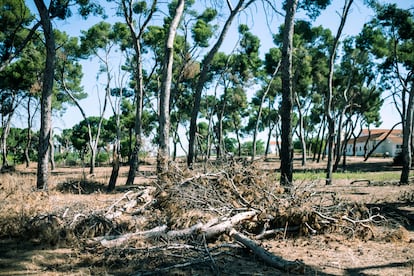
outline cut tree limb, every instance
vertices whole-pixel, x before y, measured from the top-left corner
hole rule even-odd
[[[203,228],[202,231],[204,233],[207,240],[217,237],[218,235],[223,233],[228,232],[236,225],[240,222],[246,220],[252,219],[254,217],[258,214],[258,212],[253,210],[254,211],[249,211],[237,214],[221,223],[214,225],[211,226],[207,228]]]
[[[102,246],[107,247],[114,247],[123,245],[126,242],[132,238],[136,237],[151,238],[158,237],[162,235],[166,232],[167,228],[167,226],[166,225],[162,225],[149,230],[137,232],[135,233],[128,233],[123,235],[115,236],[107,236],[95,237],[93,240],[101,243]]]
[[[168,239],[175,239],[187,237],[196,234],[202,234],[208,241],[226,232],[227,233],[239,223],[244,220],[252,219],[259,212],[255,211],[246,211],[220,221],[215,219],[205,224],[199,223],[196,224],[191,227],[179,230],[172,230],[168,231],[168,227],[165,225],[159,226],[149,230],[115,236],[102,236],[93,238],[93,242],[98,242],[105,247],[116,247],[124,244],[132,238],[140,238],[149,239],[162,236]]]
[[[251,250],[256,256],[260,258],[269,265],[278,269],[292,273],[304,274],[304,264],[299,261],[292,261],[286,260],[271,253],[266,250],[257,244],[257,243],[234,229],[231,229],[230,233],[230,237],[242,244]]]

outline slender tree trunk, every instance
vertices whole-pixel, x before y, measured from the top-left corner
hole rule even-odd
[[[30,165],[30,150],[32,138],[31,127],[32,129],[32,118],[30,109],[31,101],[32,98],[30,97],[28,98],[27,107],[28,114],[27,123],[26,142],[24,153],[25,153],[25,159],[26,167],[27,169]]]
[[[333,172],[336,172],[338,168],[342,154],[341,155],[342,143],[343,142],[345,143],[346,141],[342,141],[343,119],[343,118],[348,107],[345,107],[341,113],[338,124],[337,129],[336,143],[335,152],[335,161],[333,167]]]
[[[364,157],[364,161],[367,161],[369,158],[375,151],[388,137],[391,134],[395,127],[401,124],[401,122],[397,122],[399,123],[394,124],[392,128],[388,131],[384,138],[381,140],[367,153],[365,159]]]
[[[298,108],[299,118],[299,132],[298,136],[300,140],[301,144],[302,158],[301,164],[302,166],[306,166],[307,162],[307,154],[306,141],[304,132],[304,121],[302,107],[299,100],[299,97],[296,92],[295,95],[295,101]]]
[[[292,73],[292,59],[293,45],[294,21],[298,0],[286,0],[286,11],[283,35],[282,58],[281,63],[282,69],[282,92],[281,115],[282,130],[281,137],[281,168],[280,166],[281,174],[280,181],[282,185],[292,185],[293,175],[293,153],[292,130],[292,114],[293,102]]]
[[[115,141],[114,148],[113,158],[112,169],[111,174],[107,190],[110,192],[114,190],[116,185],[117,179],[119,174],[120,164],[120,143],[118,134],[117,133],[116,143]]]
[[[49,148],[50,148],[49,152],[49,156],[51,168],[51,171],[55,170],[55,165],[54,154],[54,150],[53,133],[53,129],[51,129],[50,134],[51,132],[49,143]]]
[[[204,86],[210,72],[210,65],[215,55],[219,49],[222,44],[227,33],[234,19],[238,13],[250,4],[255,1],[250,0],[244,7],[245,0],[239,0],[235,8],[231,7],[230,1],[226,2],[229,4],[230,14],[225,23],[222,29],[218,39],[206,56],[203,60],[201,67],[202,68],[196,85],[195,91],[194,100],[190,122],[189,137],[189,147],[187,159],[187,164],[189,168],[192,168],[194,160],[195,154],[196,139],[197,125],[197,119],[200,108],[201,97]]]
[[[12,113],[9,113],[5,122],[3,120],[3,127],[1,135],[1,141],[2,161],[2,167],[5,168],[9,166],[8,159],[7,160],[8,152],[7,139],[10,132],[11,123]],[[2,117],[3,119],[5,118],[3,117]]]
[[[223,130],[223,120],[225,112],[228,90],[225,79],[224,81],[225,82],[224,86],[224,90],[222,100],[222,104],[217,116],[218,116],[218,145],[219,145],[217,149],[217,159],[223,158],[224,160],[226,154],[225,150]]]
[[[46,43],[46,64],[43,77],[43,83],[41,99],[41,124],[39,136],[38,162],[37,171],[37,188],[47,190],[48,188],[48,177],[49,169],[48,171],[49,153],[49,143],[51,135],[52,96],[54,79],[55,60],[56,56],[55,51],[55,41],[51,19],[49,16],[49,12],[45,4],[42,0],[34,0],[36,6],[39,13]]]
[[[326,113],[328,125],[328,156],[326,174],[326,185],[332,184],[333,159],[334,149],[333,150],[335,135],[335,117],[332,113],[333,87],[333,82],[334,64],[336,56],[336,53],[341,35],[347,18],[348,13],[353,2],[353,0],[345,0],[345,1],[341,17],[341,21],[333,44],[329,59],[329,64],[328,87],[328,96],[326,106]]]
[[[270,144],[272,136],[271,134],[272,134],[274,127],[269,127],[269,132],[268,130],[267,138],[265,153],[265,159],[269,158],[268,157],[268,156],[270,149]],[[277,137],[275,142],[277,143]],[[275,147],[276,149],[276,144]]]
[[[185,2],[184,0],[179,0],[176,7],[174,17],[170,25],[165,47],[165,55],[163,72],[161,93],[160,94],[159,128],[159,144],[157,160],[157,173],[164,173],[168,171],[169,153],[169,148],[170,112],[169,106],[170,104],[170,97],[172,78],[174,42],[179,23],[183,14]]]
[[[412,85],[409,94],[409,99],[407,107],[405,121],[403,121],[403,143],[402,148],[403,166],[400,178],[400,184],[409,184],[409,176],[412,163],[412,152],[411,141],[413,134],[413,130],[414,96],[414,85]]]
[[[263,109],[263,105],[269,91],[271,87],[271,85],[275,77],[279,70],[281,63],[280,61],[279,61],[274,71],[267,87],[265,91],[262,96],[261,101],[259,108],[258,114],[256,119],[254,131],[253,136],[253,147],[251,159],[252,163],[254,161],[256,153],[256,141],[258,132],[259,124],[261,120],[261,117]],[[269,143],[269,139],[266,148],[265,154],[267,157],[267,152]]]
[[[318,128],[318,132],[316,137],[315,146],[314,144],[313,159],[311,160],[315,161],[318,153],[319,153],[319,150],[321,146],[320,144],[320,140],[323,140],[320,138],[324,136],[321,136],[322,128],[323,125],[321,121],[320,127]]]
[[[128,161],[130,165],[126,185],[132,185],[134,182],[135,176],[139,166],[139,154],[142,144],[142,120],[143,98],[144,92],[143,75],[142,66],[141,43],[141,38],[144,31],[156,10],[157,0],[152,1],[150,12],[140,27],[138,34],[135,31],[133,16],[133,9],[132,5],[133,1],[129,1],[122,0],[121,3],[123,14],[131,34],[135,53],[136,65],[134,77],[136,82],[135,93],[136,91],[136,105],[135,124],[134,129],[135,143]]]
[[[90,147],[91,151],[91,155],[89,161],[89,173],[90,175],[94,174],[95,168],[95,162],[96,158],[97,150],[94,145],[91,145]]]

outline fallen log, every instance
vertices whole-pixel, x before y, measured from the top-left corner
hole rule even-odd
[[[168,231],[168,227],[165,225],[159,226],[149,230],[114,236],[104,236],[96,237],[91,240],[94,242],[98,242],[105,247],[116,247],[122,245],[132,238],[140,238],[149,239],[157,237],[163,237],[167,239],[175,239],[188,237],[192,235],[203,235],[208,241],[224,233],[227,233],[239,223],[244,220],[251,219],[257,214],[257,211],[246,211],[248,212],[239,213],[231,217],[221,221],[214,219],[206,223],[207,224],[198,223],[188,228],[177,230],[172,230]]]
[[[246,247],[250,249],[255,255],[261,259],[266,263],[271,266],[284,271],[291,273],[304,274],[304,264],[298,260],[292,261],[286,260],[278,256],[274,255],[257,244],[257,243],[234,229],[231,229],[229,234],[231,238],[242,244]]]
[[[202,228],[202,232],[204,233],[206,239],[209,240],[214,238],[223,233],[227,232],[227,233],[236,225],[240,222],[242,221],[251,219],[257,215],[258,213],[257,211],[253,210],[254,211],[249,211],[237,214],[230,218],[218,224],[210,226],[211,227],[206,228]]]
[[[123,245],[126,242],[132,238],[137,237],[141,237],[146,239],[153,238],[161,236],[165,233],[167,229],[167,225],[162,225],[149,230],[137,232],[135,233],[128,233],[123,235],[115,236],[102,236],[93,238],[93,241],[100,242],[102,246],[107,247],[115,247]]]

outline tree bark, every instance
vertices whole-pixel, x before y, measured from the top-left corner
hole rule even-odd
[[[7,139],[10,132],[11,123],[12,113],[9,113],[5,122],[4,121],[4,117],[2,117],[3,123],[2,121],[3,126],[1,134],[1,141],[2,161],[2,168],[5,168],[9,166],[8,160],[7,158],[8,152]]]
[[[170,119],[170,97],[172,78],[174,42],[179,23],[183,14],[185,2],[184,0],[179,0],[176,7],[174,17],[170,25],[165,47],[164,65],[162,79],[162,85],[160,97],[159,126],[159,145],[157,159],[157,173],[163,173],[168,171],[169,151],[169,141]]]
[[[409,184],[409,176],[412,163],[412,152],[411,141],[413,134],[413,130],[414,96],[414,85],[412,85],[409,94],[409,99],[407,107],[406,115],[405,120],[403,123],[403,143],[402,148],[403,166],[400,178],[400,184]]]
[[[282,58],[281,62],[282,72],[282,92],[281,115],[281,150],[280,154],[281,160],[281,168],[280,166],[281,174],[280,181],[282,185],[291,185],[293,178],[293,153],[292,130],[292,114],[293,100],[292,77],[292,59],[293,45],[294,21],[298,0],[288,0],[286,3],[286,11],[283,35]]]
[[[335,120],[332,109],[333,91],[333,82],[334,64],[336,56],[336,52],[338,47],[340,38],[347,18],[348,13],[353,2],[353,0],[345,0],[345,1],[341,16],[341,20],[332,48],[329,59],[328,89],[328,94],[325,111],[327,119],[328,125],[328,156],[326,172],[326,185],[332,184],[333,158],[334,151],[335,127]],[[336,135],[340,135],[339,133]]]
[[[296,261],[289,261],[275,255],[269,252],[260,246],[254,241],[250,239],[236,230],[232,229],[229,234],[233,239],[242,244],[251,250],[255,255],[261,259],[266,263],[271,266],[284,271],[293,273],[304,274],[304,266],[302,262]]]
[[[39,13],[40,17],[46,44],[46,63],[43,78],[43,84],[41,98],[41,124],[39,136],[38,162],[37,171],[37,189],[41,189],[48,190],[48,177],[49,147],[49,143],[51,136],[51,129],[52,121],[51,123],[52,103],[52,96],[54,81],[54,74],[56,53],[55,48],[55,41],[51,19],[49,16],[49,12],[43,0],[34,0],[36,6]]]

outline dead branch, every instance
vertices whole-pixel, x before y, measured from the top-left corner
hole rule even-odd
[[[370,222],[376,222],[376,220],[374,219],[378,218],[382,220],[386,220],[384,216],[377,214],[375,214],[366,219],[360,220],[354,220],[346,216],[342,216],[342,220],[343,219],[349,222],[350,222],[355,225],[356,224],[362,224]]]
[[[187,237],[201,230],[203,226],[204,225],[200,222],[193,226],[185,229],[177,230],[173,230],[169,231],[166,233],[167,237],[171,239],[175,239],[185,237]]]
[[[336,223],[338,220],[334,218],[327,216],[317,211],[314,211],[314,213],[318,215],[320,217],[328,221],[328,222],[332,222]]]
[[[126,192],[123,196],[111,205],[108,209],[106,213],[106,215],[110,213],[114,207],[118,205],[121,201],[128,197],[128,195],[133,193],[133,191],[129,190],[131,191]]]
[[[357,183],[363,183],[363,182],[367,183],[368,186],[371,185],[371,180],[367,179],[356,179],[358,180],[354,180],[350,182],[351,185]]]
[[[296,273],[303,274],[304,270],[304,264],[299,261],[292,261],[286,260],[271,253],[260,246],[257,243],[234,229],[231,229],[229,236],[233,238],[233,239],[242,244],[248,248],[257,256],[269,265],[278,269],[292,273]]]
[[[194,180],[196,180],[204,178],[210,179],[212,178],[216,178],[223,173],[221,172],[217,173],[214,173],[198,174],[192,177],[187,178],[182,181],[177,185],[180,186],[181,186],[185,184]]]
[[[241,203],[244,207],[252,205],[251,204],[251,203],[246,200],[239,191],[235,184],[234,183],[233,179],[230,178],[228,174],[224,172],[233,189],[233,191],[242,202]]]
[[[248,212],[239,213],[217,224],[218,220],[212,220],[205,224],[199,223],[189,228],[178,230],[173,230],[167,231],[168,227],[165,225],[159,226],[149,230],[132,233],[128,233],[123,235],[111,236],[102,236],[93,238],[93,242],[98,242],[105,247],[116,247],[124,244],[133,238],[139,238],[150,239],[163,236],[168,239],[184,238],[196,234],[203,234],[207,240],[213,239],[221,234],[229,231],[239,223],[244,220],[252,219],[257,213],[257,211],[246,211]]]
[[[259,234],[255,236],[256,241],[257,240],[261,240],[269,238],[282,233],[286,236],[286,232],[294,232],[299,231],[300,227],[298,226],[290,226],[292,227],[280,228],[266,230]]]
[[[207,240],[214,238],[220,234],[227,232],[228,232],[236,225],[240,222],[244,220],[248,220],[251,219],[257,215],[259,213],[256,211],[248,211],[246,212],[240,213],[235,215],[229,219],[226,220],[218,224],[212,226],[208,228],[203,228],[202,230]]]
[[[115,247],[123,245],[125,243],[132,238],[136,238],[139,237],[148,239],[149,238],[159,237],[165,233],[167,229],[167,225],[162,225],[149,230],[137,232],[135,233],[130,233],[122,235],[114,236],[102,236],[93,238],[92,240],[96,242],[100,242],[102,246],[107,247]]]

